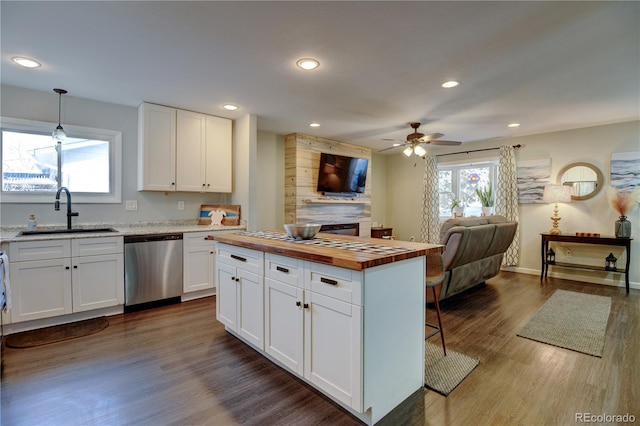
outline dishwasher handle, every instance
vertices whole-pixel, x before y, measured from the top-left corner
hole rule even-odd
[[[124,243],[127,244],[132,243],[149,242],[158,241],[183,240],[183,233],[177,233],[179,234],[173,233],[175,234],[154,234],[144,235],[124,236]]]

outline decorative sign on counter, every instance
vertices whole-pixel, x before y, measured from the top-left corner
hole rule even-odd
[[[198,221],[198,225],[204,225],[219,224],[227,226],[231,226],[240,225],[240,205],[201,205]],[[219,216],[213,212],[220,211],[224,213],[224,216],[221,222],[212,222],[212,216]]]

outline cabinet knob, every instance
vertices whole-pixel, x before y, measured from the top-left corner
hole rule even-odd
[[[175,182],[173,182],[172,181],[171,186],[175,186]]]
[[[74,265],[73,268],[76,269],[77,269],[77,265]]]
[[[309,307],[309,304],[307,303],[306,303],[302,306],[306,309],[310,308]]]
[[[237,279],[235,277],[231,277],[231,280],[234,281]]]
[[[210,254],[214,254],[215,252],[214,251],[210,251]]]
[[[235,281],[238,282],[240,281],[240,278],[236,278]]]
[[[207,187],[210,187],[212,185],[208,184],[207,183]]]
[[[300,301],[296,301],[296,306],[299,306],[297,307],[301,306],[301,302]]]
[[[66,266],[65,269],[68,270],[71,268],[68,266]]]

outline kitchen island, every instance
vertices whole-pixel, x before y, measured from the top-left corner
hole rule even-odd
[[[217,319],[225,325],[226,330],[253,347],[269,359],[319,390],[367,424],[374,424],[414,393],[422,389],[424,382],[424,326],[426,254],[442,252],[443,246],[398,241],[323,234],[318,234],[315,239],[295,241],[278,231],[260,231],[210,236],[216,241]]]

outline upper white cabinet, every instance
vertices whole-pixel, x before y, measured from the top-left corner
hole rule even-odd
[[[178,109],[143,103],[139,109],[139,190],[181,191],[188,192],[232,192],[232,124],[231,120]]]
[[[138,109],[138,123],[139,127],[138,140],[138,190],[176,191],[176,109],[153,104],[143,103]]]

